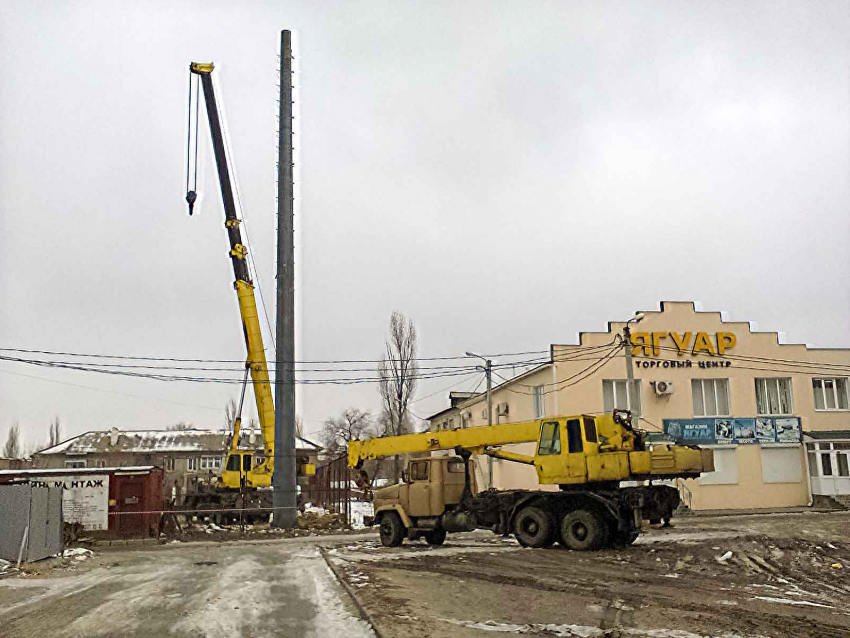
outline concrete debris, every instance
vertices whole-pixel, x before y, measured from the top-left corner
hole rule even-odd
[[[732,551],[728,551],[723,554],[723,555],[716,557],[717,562],[722,563],[720,564],[725,564],[727,560],[731,558],[733,556],[733,552]]]
[[[92,551],[87,549],[77,547],[79,548],[69,548],[63,551],[62,556],[64,558],[73,558],[76,560],[85,560],[93,555]]]

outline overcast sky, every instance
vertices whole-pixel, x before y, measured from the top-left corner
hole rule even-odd
[[[0,348],[237,361],[245,355],[206,120],[202,117],[202,200],[196,215],[188,218],[184,201],[187,68],[189,61],[214,61],[243,208],[266,301],[274,298],[277,76],[280,29],[293,29],[296,41],[298,359],[378,359],[391,313],[396,309],[415,320],[424,357],[543,350],[667,300],[700,300],[704,307],[784,333],[786,341],[833,347],[850,347],[850,215],[850,5],[846,2],[330,2],[33,2],[6,0],[0,14]],[[0,447],[11,424],[19,422],[27,444],[46,440],[49,420],[59,414],[67,434],[106,428],[163,428],[180,420],[217,428],[236,386],[132,379],[0,362]],[[349,405],[378,411],[378,389],[370,385],[299,387],[298,404],[309,433]],[[443,388],[472,389],[481,375],[422,382],[413,411],[423,417],[447,405]]]

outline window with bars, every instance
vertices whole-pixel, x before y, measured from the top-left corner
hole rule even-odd
[[[707,416],[730,416],[729,384],[727,379],[692,379],[693,410],[696,417]]]
[[[837,378],[816,378],[812,380],[813,385],[815,408],[817,410],[848,410],[847,378],[839,377]]]
[[[755,382],[757,414],[770,416],[777,415],[793,414],[792,399],[792,384],[790,378],[756,378]]]
[[[604,412],[609,413],[616,409],[628,410],[640,414],[641,412],[641,384],[640,380],[635,380],[634,398],[635,406],[632,407],[629,400],[628,385],[628,380],[603,380],[603,406]]]
[[[533,404],[534,419],[542,418],[545,414],[545,396],[543,392],[544,385],[532,386]]]

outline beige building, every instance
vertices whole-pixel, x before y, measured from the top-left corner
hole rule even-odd
[[[684,501],[694,509],[767,508],[808,505],[819,496],[845,501],[850,494],[850,349],[815,349],[803,345],[779,343],[777,333],[754,332],[748,322],[725,322],[719,312],[697,312],[692,302],[662,302],[660,311],[644,312],[641,321],[630,322],[632,362],[637,388],[635,406],[629,405],[625,354],[621,344],[626,322],[610,322],[606,331],[580,333],[578,344],[553,344],[549,361],[493,388],[493,423],[509,423],[547,416],[611,412],[614,408],[629,409],[640,414],[640,426],[655,438],[711,447],[715,452],[716,471],[697,479],[678,482]],[[488,424],[485,395],[453,395],[451,407],[429,417],[430,429],[480,426]],[[505,461],[477,458],[476,469],[478,484],[501,488],[537,486],[534,469]],[[533,444],[524,444],[515,450],[533,454]],[[507,375],[496,366],[495,374]]]

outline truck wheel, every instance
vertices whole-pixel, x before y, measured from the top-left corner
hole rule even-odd
[[[380,527],[380,536],[382,544],[387,547],[397,547],[401,545],[406,533],[406,529],[399,516],[396,512],[386,512],[381,516]]]
[[[599,515],[589,510],[575,510],[565,514],[561,526],[561,542],[569,549],[583,551],[597,550],[606,544],[608,535],[605,523]]]
[[[447,535],[446,530],[441,528],[437,528],[425,534],[425,538],[428,544],[434,546],[438,546],[442,545],[445,541]]]
[[[545,547],[551,543],[553,535],[553,525],[551,517],[548,513],[537,507],[530,506],[522,509],[515,518],[514,525],[514,533],[519,543],[524,547],[541,548]]]

